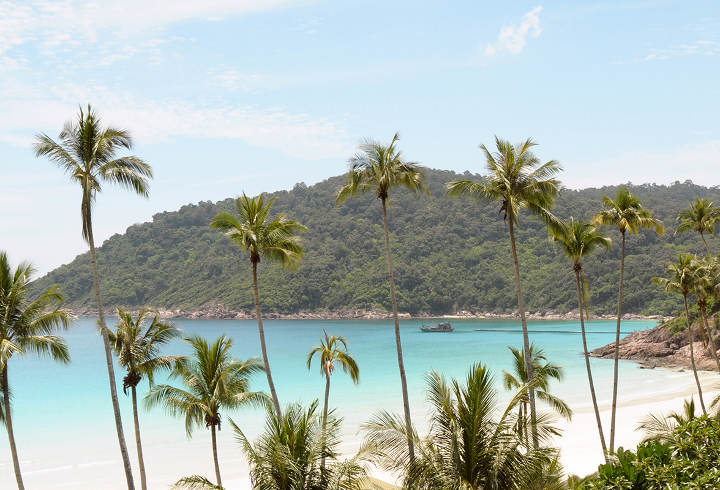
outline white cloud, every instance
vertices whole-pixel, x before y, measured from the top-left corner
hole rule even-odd
[[[495,43],[487,45],[484,52],[488,56],[493,56],[505,52],[516,55],[523,51],[526,45],[528,37],[537,38],[542,33],[539,16],[543,6],[538,6],[528,12],[523,16],[519,25],[514,25],[506,26],[502,28]]]
[[[29,41],[38,41],[48,48],[85,41],[95,42],[100,34],[110,31],[116,35],[127,36],[133,33],[163,27],[171,24],[195,19],[214,20],[227,16],[247,14],[284,8],[303,3],[296,0],[127,0],[120,2],[99,2],[86,0],[26,1],[0,0],[0,54]]]
[[[709,140],[704,142],[663,148],[656,151],[636,151],[623,153],[610,158],[594,161],[580,161],[574,164],[566,164],[563,179],[572,188],[596,187],[604,185],[612,185],[621,182],[668,184],[678,180],[683,181],[689,179],[700,185],[711,186],[720,185],[717,168],[720,161],[720,140]]]
[[[131,130],[138,143],[154,143],[185,137],[238,140],[254,146],[270,148],[301,159],[313,159],[344,157],[351,152],[353,146],[343,128],[336,122],[278,108],[265,109],[252,106],[229,107],[225,106],[202,106],[175,100],[158,101],[138,99],[129,95],[119,94],[102,87],[89,88],[73,84],[63,84],[49,89],[50,95],[39,97],[31,90],[26,97],[0,99],[0,113],[13,114],[13,118],[0,118],[0,141],[25,146],[30,144],[35,133],[43,130],[54,136],[63,122],[73,117],[77,110],[77,101],[90,100],[106,122]]]
[[[666,60],[677,57],[682,57],[696,55],[711,56],[720,55],[720,42],[709,40],[700,40],[690,44],[682,44],[671,48],[661,49],[652,49],[650,53],[644,57],[641,61],[659,61]]]

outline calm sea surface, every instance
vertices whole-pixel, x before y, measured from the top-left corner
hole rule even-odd
[[[15,429],[28,488],[122,488],[123,482],[108,391],[102,342],[91,318],[81,318],[65,334],[74,361],[67,367],[31,357],[11,359],[9,371],[13,394]],[[360,384],[355,387],[340,369],[332,377],[331,404],[343,418],[348,451],[357,443],[358,426],[380,408],[401,413],[401,399],[392,321],[342,321],[268,320],[265,325],[271,367],[282,403],[297,401],[306,402],[323,396],[324,383],[316,363],[309,372],[305,364],[308,351],[319,342],[322,332],[344,335],[360,368]],[[413,417],[421,428],[427,412],[424,403],[424,375],[434,369],[448,376],[464,376],[473,362],[487,363],[499,381],[503,369],[510,369],[511,357],[507,347],[523,345],[518,321],[453,320],[454,333],[421,333],[419,320],[405,320],[400,323]],[[208,432],[200,429],[188,440],[181,420],[169,417],[160,408],[148,411],[141,407],[141,426],[151,488],[166,488],[179,477],[196,473],[212,475]],[[546,352],[549,359],[564,366],[566,378],[553,389],[576,409],[588,405],[589,399],[578,322],[554,321],[530,321],[531,339]],[[213,339],[224,333],[234,339],[233,355],[243,359],[260,355],[256,323],[251,320],[176,320],[185,335],[198,334]],[[635,363],[622,362],[621,392],[627,397],[668,390],[686,380],[683,375],[660,370],[642,370]],[[224,424],[220,439],[221,468],[230,488],[243,488],[247,470],[228,424]],[[229,416],[252,436],[262,429],[263,415],[257,411],[249,409],[223,414],[225,422]],[[613,341],[615,321],[590,321],[588,340],[591,349]],[[601,401],[610,397],[612,361],[594,359],[592,363]],[[0,488],[9,488],[12,480],[7,442],[4,431],[0,440]],[[130,454],[135,452],[129,397],[119,393]],[[624,321],[623,332],[654,327],[655,321]],[[188,347],[181,340],[167,347],[167,353],[187,354]],[[252,388],[265,391],[267,385],[263,374],[253,379]],[[139,387],[140,397],[148,390],[145,381]],[[119,386],[124,373],[117,371]]]

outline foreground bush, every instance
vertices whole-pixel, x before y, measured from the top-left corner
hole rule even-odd
[[[634,452],[620,449],[612,462],[599,466],[598,476],[581,487],[588,489],[658,489],[681,488],[714,489],[720,488],[720,419],[707,416],[703,416],[685,421],[674,429],[665,442],[651,441],[641,443]]]

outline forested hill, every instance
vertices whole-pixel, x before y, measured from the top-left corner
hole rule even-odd
[[[399,191],[391,195],[389,218],[401,312],[444,314],[460,310],[511,312],[517,308],[507,231],[497,205],[444,197],[444,184],[451,180],[478,176],[428,169],[425,175],[431,191],[430,198]],[[209,228],[210,219],[219,211],[233,209],[231,198],[217,203],[205,202],[154,215],[152,222],[130,226],[124,235],[114,235],[103,244],[98,253],[104,301],[109,306],[172,308],[192,309],[218,304],[237,310],[253,308],[249,260],[224,235]],[[333,195],[345,179],[340,175],[314,185],[297,184],[291,191],[275,192],[274,212],[284,212],[309,227],[304,236],[305,254],[298,272],[289,272],[265,262],[260,263],[260,287],[265,310],[286,313],[303,311],[389,308],[379,200],[371,193],[336,207]],[[720,190],[685,182],[666,186],[653,185],[631,186],[631,191],[667,225],[667,233],[660,237],[650,232],[628,236],[624,311],[643,314],[668,314],[679,307],[678,299],[668,297],[650,282],[652,277],[663,273],[667,261],[674,259],[680,251],[702,252],[697,234],[673,236],[676,214],[697,196],[720,200]],[[564,312],[576,308],[576,296],[570,264],[537,221],[528,215],[522,217],[518,236],[519,256],[529,312]],[[607,229],[614,242],[611,252],[600,252],[584,264],[591,286],[591,308],[594,313],[612,313],[616,307],[619,255],[617,229]],[[87,252],[35,282],[38,287],[58,283],[72,306],[92,305],[91,271]],[[618,187],[564,190],[556,204],[555,214],[588,220],[600,208],[602,195],[614,195]],[[720,252],[720,242],[711,237],[709,245]]]

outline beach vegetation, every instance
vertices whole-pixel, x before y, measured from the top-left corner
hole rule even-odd
[[[423,192],[429,193],[422,171],[418,163],[405,160],[397,145],[400,136],[396,133],[388,145],[369,139],[362,142],[359,148],[359,152],[350,158],[347,183],[337,190],[336,203],[342,203],[359,193],[374,192],[381,204],[385,255],[387,268],[389,291],[392,308],[396,348],[401,385],[405,423],[408,436],[409,459],[414,459],[414,440],[410,437],[412,425],[399,326],[398,307],[391,250],[387,208],[391,190],[398,188],[404,188],[414,193]]]
[[[10,452],[15,476],[19,490],[25,490],[13,426],[11,396],[9,378],[9,362],[12,358],[32,354],[48,357],[57,362],[70,363],[70,354],[66,341],[56,331],[68,328],[72,316],[68,310],[63,307],[64,300],[57,287],[52,286],[35,297],[31,297],[28,286],[31,281],[34,270],[30,263],[20,263],[13,272],[5,252],[0,251],[0,381],[2,393],[2,420],[8,435]]]
[[[690,232],[697,232],[703,243],[708,256],[712,255],[709,245],[706,239],[706,234],[714,235],[716,224],[720,218],[720,207],[717,207],[714,202],[706,198],[702,198],[696,197],[689,205],[679,213],[677,217],[678,225],[674,235]]]
[[[538,412],[537,421],[539,447],[528,445],[517,429],[527,423],[518,423],[517,407],[526,397],[529,388],[526,384],[516,390],[506,406],[500,404],[493,377],[483,364],[475,364],[469,370],[465,380],[447,379],[435,371],[427,375],[427,399],[430,406],[430,427],[427,435],[421,438],[415,430],[408,434],[401,418],[383,410],[362,426],[366,436],[364,446],[374,457],[375,463],[385,470],[402,476],[403,488],[435,490],[532,488],[533,483],[554,458],[557,452],[546,445],[551,437],[559,434],[549,414]],[[412,461],[409,457],[405,442],[408,435],[414,439],[418,456]],[[539,378],[533,378],[529,385],[536,384]]]
[[[231,420],[238,442],[250,465],[250,477],[252,488],[258,490],[360,490],[366,487],[368,472],[366,456],[362,451],[350,458],[341,460],[339,454],[341,420],[335,418],[331,412],[326,416],[319,413],[317,399],[305,407],[299,404],[293,404],[287,407],[281,419],[274,410],[267,410],[265,428],[254,442],[250,441],[243,431]]]
[[[330,380],[335,368],[336,364],[340,366],[345,373],[349,375],[351,379],[355,384],[359,383],[359,368],[356,361],[349,353],[346,339],[342,336],[330,336],[323,330],[324,336],[321,340],[320,345],[313,348],[309,353],[307,359],[307,368],[310,369],[313,357],[318,354],[321,374],[325,377],[325,388],[322,417],[322,431],[325,432],[328,414],[328,408],[330,388]],[[321,471],[325,466],[325,458],[321,458]]]
[[[169,355],[160,355],[160,348],[181,336],[181,331],[173,325],[160,319],[157,313],[147,309],[140,310],[135,318],[127,311],[117,308],[118,321],[115,331],[109,331],[109,339],[118,359],[118,363],[127,371],[123,379],[123,391],[126,395],[130,388],[136,445],[141,486],[143,490],[147,490],[147,480],[141,439],[137,400],[137,387],[142,379],[146,378],[152,388],[155,373],[160,370],[169,371],[175,363],[183,359],[183,356]]]
[[[37,157],[46,157],[64,171],[81,189],[81,212],[82,236],[89,246],[92,281],[100,329],[104,350],[115,423],[128,490],[134,490],[134,482],[122,424],[107,326],[105,322],[92,220],[93,205],[104,184],[115,184],[128,189],[141,196],[148,197],[148,180],[153,177],[151,167],[139,157],[130,155],[118,156],[118,151],[133,149],[133,141],[128,131],[112,127],[103,127],[100,118],[88,103],[87,110],[80,108],[75,120],[66,121],[59,135],[59,143],[45,134],[38,134],[35,139],[34,148]]]
[[[264,259],[271,263],[275,262],[286,268],[296,268],[303,255],[303,250],[298,234],[307,228],[282,214],[271,216],[270,211],[274,199],[267,200],[261,195],[251,198],[244,194],[235,200],[236,213],[220,212],[211,220],[210,227],[221,231],[237,246],[248,253],[252,269],[252,286],[256,318],[258,326],[263,362],[273,404],[278,416],[282,417],[281,407],[271,373],[267,352],[258,286],[258,264]]]
[[[216,432],[221,429],[221,412],[249,406],[264,407],[270,402],[266,393],[249,390],[252,376],[263,371],[263,365],[258,359],[238,360],[231,357],[232,340],[225,336],[221,336],[211,343],[198,335],[186,339],[192,350],[191,355],[174,363],[168,379],[180,381],[185,388],[178,387],[168,384],[154,385],[145,398],[146,407],[163,406],[171,416],[179,416],[184,418],[186,434],[189,438],[196,428],[203,427],[210,429],[213,460],[217,486],[222,486],[218,455]]]
[[[652,229],[658,234],[664,234],[664,227],[661,221],[653,217],[651,211],[645,208],[641,203],[626,187],[622,187],[617,193],[615,199],[604,195],[602,201],[603,209],[594,216],[592,222],[599,225],[616,227],[621,234],[620,261],[620,268],[617,307],[617,316],[613,374],[613,390],[611,406],[611,413],[609,445],[610,454],[614,452],[615,431],[617,406],[617,395],[619,371],[619,350],[621,327],[626,249],[626,236],[627,232],[637,235],[641,229]]]
[[[585,317],[589,317],[587,305],[587,287],[588,282],[582,270],[582,260],[600,248],[610,249],[611,240],[601,232],[594,225],[578,221],[571,217],[567,222],[550,223],[549,228],[550,232],[555,242],[559,243],[564,253],[572,262],[572,269],[574,273],[578,305],[579,318],[584,355],[589,387],[601,445],[607,462],[608,452],[600,415],[588,352],[585,324]]]

